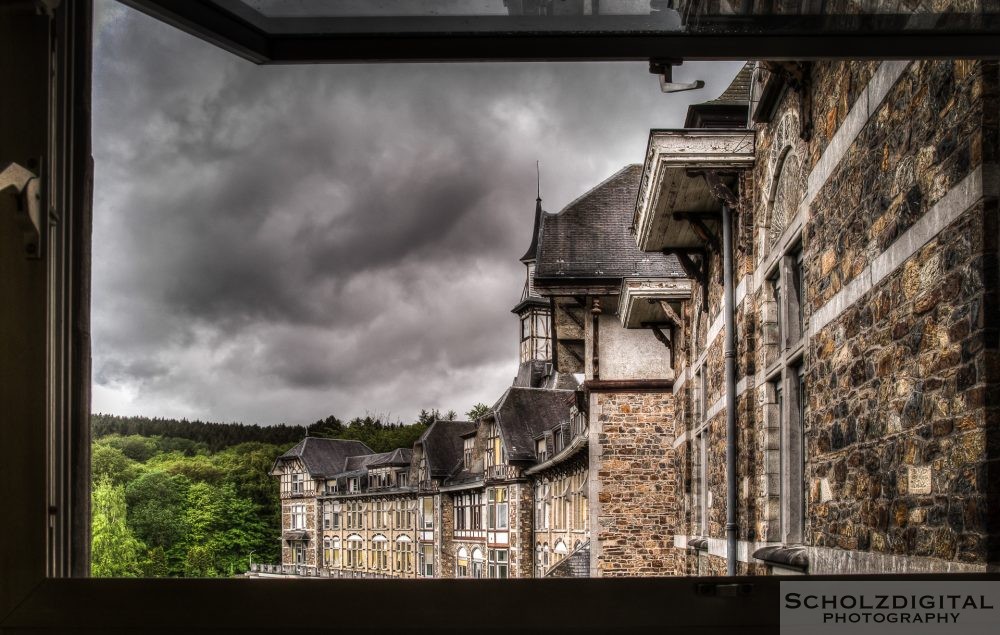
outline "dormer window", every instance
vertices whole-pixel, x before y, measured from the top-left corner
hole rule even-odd
[[[408,473],[402,470],[397,472],[397,485],[402,488],[408,486]]]
[[[541,462],[547,460],[548,456],[546,443],[544,438],[536,441],[536,456],[538,461]]]
[[[359,478],[351,478],[348,482],[348,492],[354,493],[359,491]]]
[[[487,447],[485,457],[486,466],[489,467],[495,465],[506,463],[506,458],[498,424],[494,422],[490,424],[487,442]]]
[[[467,470],[471,469],[473,460],[474,436],[464,439],[463,457],[464,467]]]
[[[303,493],[303,476],[301,473],[293,472],[291,475],[291,492],[294,494]]]

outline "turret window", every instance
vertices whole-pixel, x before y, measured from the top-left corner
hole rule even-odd
[[[521,332],[520,359],[521,363],[534,360],[551,360],[551,346],[550,317],[548,309],[533,308],[521,314]]]

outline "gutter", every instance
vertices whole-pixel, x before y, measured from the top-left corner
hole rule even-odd
[[[732,211],[728,204],[723,204],[722,211],[724,297],[724,334],[726,429],[727,444],[726,451],[727,491],[726,498],[727,576],[736,576],[738,551],[737,494],[737,447],[735,358],[736,354],[733,270]]]

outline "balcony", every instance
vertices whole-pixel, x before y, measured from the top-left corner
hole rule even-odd
[[[397,577],[389,574],[373,572],[330,569],[298,564],[268,564],[252,563],[246,575],[250,577],[292,577],[315,578],[339,578],[362,579],[391,579]]]
[[[633,221],[636,242],[640,250],[658,252],[666,250],[704,248],[706,233],[720,234],[717,230],[718,220],[711,215],[720,211],[721,203],[703,175],[710,172],[717,174],[724,185],[734,185],[736,172],[753,166],[755,141],[754,131],[746,129],[683,129],[679,130],[651,130]]]
[[[489,481],[494,480],[510,480],[518,478],[520,476],[520,472],[519,468],[504,464],[498,464],[486,467],[485,472],[485,480]]]

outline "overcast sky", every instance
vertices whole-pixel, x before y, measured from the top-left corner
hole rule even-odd
[[[642,163],[649,128],[681,127],[687,104],[717,97],[738,69],[740,63],[687,63],[674,71],[675,81],[705,80],[705,90],[665,95],[644,63],[256,66],[112,1],[97,0],[94,72],[93,408],[97,412],[254,423],[308,423],[332,413],[344,419],[371,413],[411,422],[423,408],[463,413],[477,402],[493,403],[511,382],[517,370],[517,323],[510,309],[519,299],[525,271],[518,259],[530,241],[536,184],[535,161],[540,160],[543,207],[553,213],[628,163]]]

